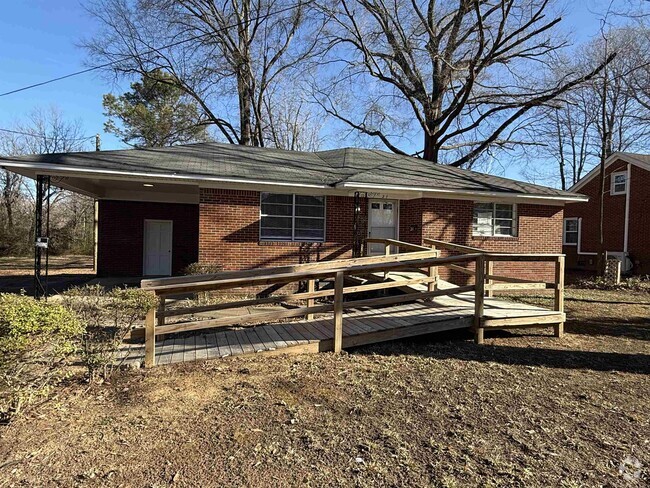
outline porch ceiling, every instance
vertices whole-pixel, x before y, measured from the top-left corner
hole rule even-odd
[[[95,177],[87,175],[64,176],[59,174],[51,174],[52,184],[58,187],[98,199],[149,201],[177,203],[199,203],[199,186],[195,183],[172,183],[144,178],[135,178],[123,179]],[[37,174],[34,170],[22,168],[11,168],[11,170],[30,178],[35,179]],[[39,171],[41,175],[49,172]]]

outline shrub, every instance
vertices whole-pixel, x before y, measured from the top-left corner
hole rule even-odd
[[[107,379],[112,373],[117,362],[116,357],[120,346],[136,321],[144,318],[149,309],[156,306],[155,295],[137,288],[113,289],[108,291],[100,285],[87,285],[80,287],[74,287],[63,293],[62,300],[66,307],[74,311],[77,315],[86,325],[86,330],[83,336],[81,352],[83,361],[87,369],[90,380]]]
[[[67,360],[77,349],[79,339],[84,331],[83,323],[69,310],[60,305],[36,300],[24,295],[0,294],[0,420],[6,422],[39,398],[46,397],[52,388],[67,376]]]
[[[187,266],[182,270],[182,274],[187,275],[193,275],[212,274],[217,273],[223,271],[223,266],[219,264],[201,263],[195,262]]]
[[[183,268],[182,273],[185,275],[195,275],[214,274],[223,271],[223,266],[219,264],[203,263],[195,262]],[[210,302],[212,293],[208,291],[204,292],[198,292],[194,294],[194,298],[198,304],[206,304]]]
[[[623,279],[618,285],[600,276],[593,277],[577,280],[573,286],[575,288],[606,290],[615,290],[645,292],[650,292],[650,275],[643,276],[634,276]]]

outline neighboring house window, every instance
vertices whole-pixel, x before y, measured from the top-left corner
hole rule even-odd
[[[507,237],[516,236],[516,206],[512,204],[492,203],[475,203],[473,215],[473,235],[478,236],[494,236]]]
[[[282,241],[323,242],[325,238],[325,196],[319,196],[266,193],[261,194],[260,236],[262,240]]]
[[[579,228],[578,218],[564,218],[563,243],[565,245],[577,245],[578,242]]]
[[[617,173],[612,173],[611,178],[611,189],[610,194],[613,195],[625,194],[627,191],[627,172],[615,172]]]

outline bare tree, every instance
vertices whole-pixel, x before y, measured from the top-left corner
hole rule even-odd
[[[205,116],[228,142],[262,147],[269,139],[263,132],[269,124],[265,117],[271,104],[267,94],[281,81],[299,76],[304,68],[303,63],[317,53],[323,27],[322,16],[311,9],[311,0],[154,0],[132,3],[125,0],[96,0],[88,9],[103,27],[94,38],[84,42],[92,60],[103,63],[112,61],[111,72],[119,76],[129,75],[150,76],[159,69],[172,77],[159,81],[176,84],[197,102]]]
[[[332,26],[330,60],[342,68],[329,87],[318,89],[319,100],[328,113],[363,134],[380,139],[386,147],[397,153],[407,153],[400,146],[406,132],[419,130],[424,135],[421,155],[426,159],[458,166],[470,165],[488,149],[512,147],[524,142],[518,138],[524,128],[520,123],[531,109],[546,104],[575,87],[590,80],[601,70],[606,61],[586,72],[570,72],[548,84],[542,75],[549,60],[568,43],[554,32],[561,18],[554,13],[549,0],[505,0],[494,2],[483,0],[393,0],[343,0],[324,4],[322,9],[330,15]],[[354,103],[342,103],[340,92],[350,93],[350,86],[356,87]]]
[[[72,121],[66,118],[63,112],[55,106],[51,106],[45,109],[39,107],[31,111],[24,121],[15,124],[16,130],[24,133],[19,142],[23,152],[29,154],[45,154],[80,151],[87,147],[90,137],[84,136],[82,124],[79,120]]]
[[[5,169],[0,169],[0,187],[2,203],[6,218],[4,227],[5,232],[14,227],[14,216],[16,212],[16,207],[20,202],[24,188],[25,180],[23,176],[9,171]],[[0,135],[0,154],[10,156],[24,153],[23,145],[21,144],[17,134],[3,131]]]
[[[610,51],[619,54],[598,76],[559,98],[555,107],[540,109],[534,131],[535,139],[544,144],[540,150],[532,154],[534,163],[529,164],[528,170],[545,179],[552,184],[559,184],[562,189],[568,189],[579,181],[598,161],[616,151],[646,151],[650,141],[649,109],[637,100],[641,93],[638,87],[639,82],[645,78],[642,74],[643,67],[650,64],[650,43],[640,28],[628,26],[613,29],[577,48],[571,55],[558,60],[552,74],[557,77],[560,72],[580,70],[586,71],[602,62]],[[554,160],[555,165],[547,165],[549,157]]]
[[[270,93],[264,103],[266,127],[263,132],[267,141],[264,145],[295,151],[316,151],[320,149],[323,142],[321,131],[323,127],[323,116],[314,110],[314,106],[302,97],[302,91],[286,87],[282,87]]]
[[[25,120],[15,124],[11,133],[7,132],[0,138],[0,153],[7,155],[36,154],[77,151],[86,149],[90,138],[83,136],[81,122],[67,120],[59,109],[52,107],[47,109],[34,109]],[[0,173],[0,183],[2,206],[7,217],[5,225],[0,227],[0,252],[12,254],[23,254],[29,252],[32,248],[34,216],[34,188],[33,183],[19,175],[3,169]],[[51,217],[54,251],[64,252],[72,249],[78,251],[91,251],[92,243],[88,245],[88,232],[92,237],[92,226],[82,225],[83,221],[93,220],[93,202],[90,198],[59,189],[53,188],[51,203]]]

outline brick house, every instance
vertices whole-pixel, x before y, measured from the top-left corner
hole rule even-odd
[[[638,274],[650,274],[650,156],[646,155],[626,153],[615,153],[606,160],[604,208],[604,246],[608,256],[615,257],[622,261],[622,271]],[[567,256],[567,267],[580,270],[595,271],[600,239],[599,207],[600,203],[600,167],[597,166],[569,190],[573,192],[579,192],[589,197],[588,201],[576,202],[566,206],[563,228],[563,251]]]
[[[0,165],[26,176],[50,175],[52,184],[96,198],[96,270],[99,276],[142,276],[178,274],[192,262],[213,263],[232,270],[347,257],[359,253],[364,237],[392,238],[418,244],[428,237],[495,251],[519,253],[561,253],[563,213],[565,203],[587,201],[582,195],[452,167],[438,165],[416,158],[365,149],[342,149],[310,153],[212,143],[204,143],[164,148],[123,150],[0,158]],[[553,269],[542,264],[538,268],[522,267],[508,270],[520,276],[552,278]],[[370,245],[368,254],[384,252]]]

